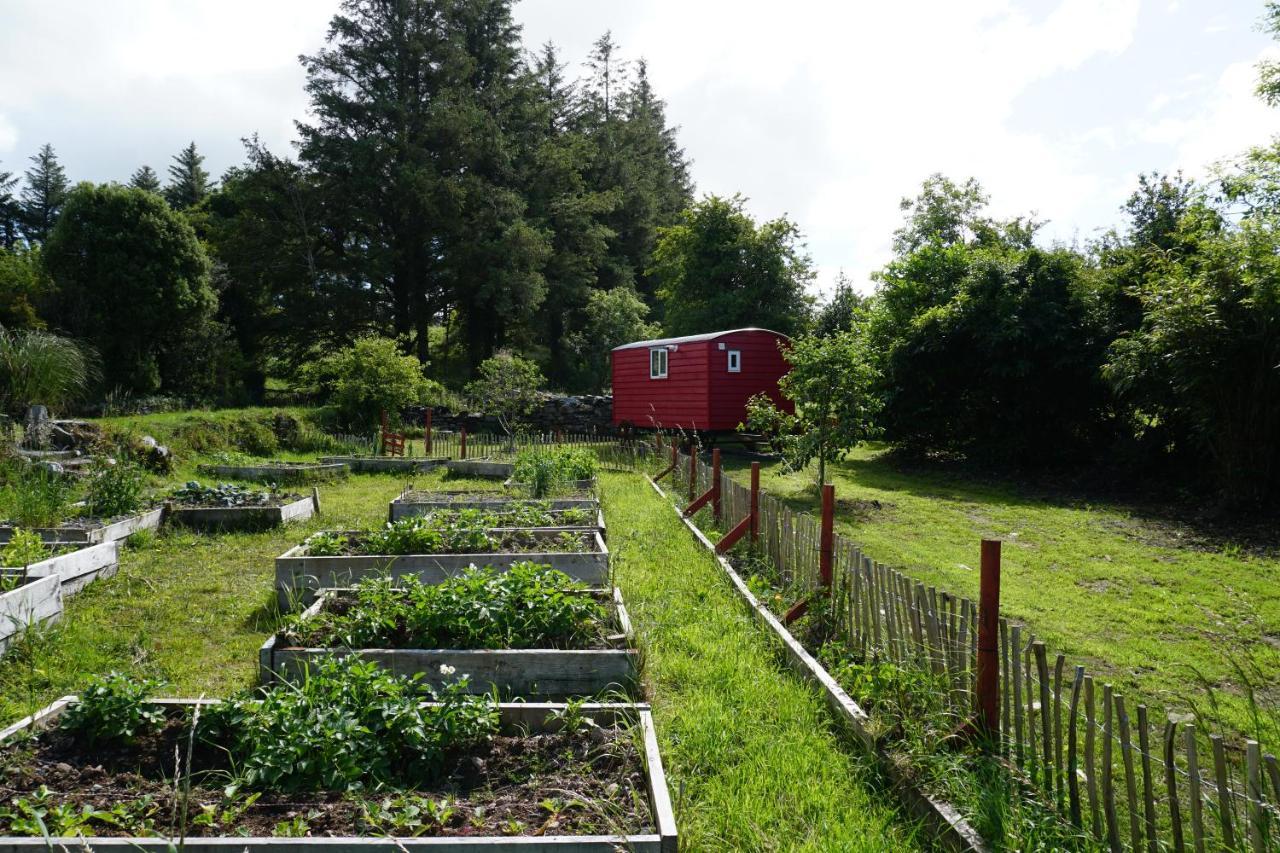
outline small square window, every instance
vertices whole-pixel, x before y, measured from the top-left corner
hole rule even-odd
[[[655,347],[650,350],[650,379],[662,379],[667,377],[668,373],[668,352],[665,347]]]
[[[741,354],[739,350],[729,350],[727,354],[727,366],[728,372],[741,372]]]

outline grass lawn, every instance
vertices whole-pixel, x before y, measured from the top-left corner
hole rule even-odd
[[[1048,646],[1129,696],[1132,705],[1145,700],[1151,707],[1213,713],[1205,684],[1212,687],[1224,725],[1230,733],[1248,732],[1273,749],[1280,746],[1275,711],[1280,702],[1280,561],[1274,556],[1255,556],[1235,546],[1207,547],[1188,529],[1148,519],[1124,507],[1043,496],[1007,484],[897,466],[877,448],[863,448],[827,469],[837,495],[837,529],[862,545],[866,554],[939,588],[977,599],[979,542],[983,537],[1003,539],[1002,610],[1007,617],[1025,622]],[[786,474],[777,463],[764,465],[762,487],[796,507],[817,511],[812,472]],[[1254,684],[1258,706],[1271,711],[1269,720],[1253,720],[1247,682]],[[726,455],[726,467],[745,482],[749,463]]]
[[[916,850],[914,828],[900,817],[856,753],[830,732],[827,714],[818,695],[781,670],[768,641],[753,626],[708,558],[639,475],[606,475],[603,485],[616,573],[638,629],[649,690],[685,850]],[[320,485],[324,515],[301,524],[263,533],[207,535],[178,531],[138,537],[123,551],[120,572],[69,599],[62,624],[23,641],[0,663],[0,723],[8,723],[60,696],[80,690],[91,676],[114,670],[163,679],[167,695],[219,696],[255,683],[258,647],[276,627],[272,559],[316,529],[377,523],[385,520],[387,503],[404,487],[404,479],[391,475],[356,475],[343,482]],[[492,481],[462,481],[415,474],[414,483],[420,487],[497,488]],[[180,417],[162,416],[134,421],[160,438]],[[168,481],[178,483],[194,477],[194,460],[188,459]]]

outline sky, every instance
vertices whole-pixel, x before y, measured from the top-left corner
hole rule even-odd
[[[977,178],[990,193],[995,215],[1033,214],[1047,222],[1042,241],[1084,242],[1121,223],[1120,207],[1142,172],[1180,170],[1205,177],[1212,164],[1280,134],[1280,109],[1267,108],[1253,94],[1258,59],[1280,56],[1280,48],[1256,28],[1262,0],[844,0],[840,2],[737,0],[524,0],[515,7],[528,49],[553,40],[576,72],[595,38],[610,29],[626,58],[643,58],[689,158],[698,194],[743,195],[761,220],[786,215],[802,228],[824,292],[841,270],[863,291],[871,290],[870,274],[890,258],[892,233],[902,219],[898,204],[933,173]],[[39,145],[52,142],[72,180],[123,181],[144,162],[163,174],[173,154],[194,139],[215,176],[243,159],[240,139],[256,133],[276,153],[288,153],[308,107],[297,57],[320,46],[337,0],[0,0],[0,171],[23,171]]]

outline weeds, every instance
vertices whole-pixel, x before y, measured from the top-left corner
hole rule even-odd
[[[53,552],[36,531],[18,528],[13,531],[9,542],[0,548],[0,568],[23,568],[52,556]]]
[[[146,477],[141,468],[131,463],[102,458],[95,462],[89,477],[86,498],[87,515],[105,519],[134,514],[141,508],[143,494],[146,484]]]
[[[64,476],[37,465],[18,463],[11,468],[4,488],[0,490],[0,513],[19,526],[28,527],[57,527],[71,514],[74,490],[70,481]]]
[[[596,455],[583,448],[556,447],[526,449],[517,455],[513,470],[513,479],[529,489],[532,498],[542,498],[552,495],[574,481],[595,479],[599,465]]]

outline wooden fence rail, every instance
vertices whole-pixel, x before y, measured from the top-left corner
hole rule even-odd
[[[999,620],[1000,752],[1013,774],[1040,789],[1041,797],[1067,820],[1112,850],[1138,851],[1243,849],[1253,851],[1280,850],[1280,762],[1252,739],[1230,750],[1224,738],[1192,718],[1155,719],[1146,704],[1135,704],[1080,666],[1068,667],[1064,654],[1052,654],[1026,625]],[[946,685],[948,707],[959,720],[971,718],[976,703],[977,603],[923,583],[868,557],[856,543],[837,533],[831,595],[838,636],[851,651],[930,673]],[[779,582],[797,600],[819,589],[819,521],[814,515],[793,510],[774,496],[759,494],[759,540],[755,548],[777,572]],[[723,532],[750,512],[751,490],[722,473]],[[710,488],[712,468],[695,456],[692,484],[698,494]],[[677,470],[688,471],[689,457],[681,452]],[[668,463],[668,456],[656,456],[654,466]]]

